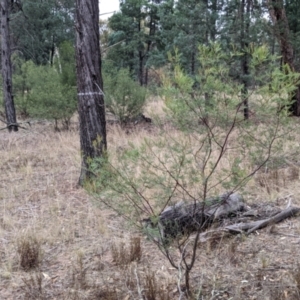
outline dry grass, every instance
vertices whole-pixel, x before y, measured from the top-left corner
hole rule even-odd
[[[21,266],[23,270],[27,271],[31,269],[36,268],[38,267],[41,259],[41,252],[40,241],[34,236],[27,235],[22,237],[21,237],[17,245],[17,251],[20,257],[20,266]]]
[[[29,131],[8,134],[5,130],[0,132],[0,154],[1,158],[0,187],[0,299],[141,299],[178,299],[177,280],[177,273],[154,245],[144,237],[126,228],[122,220],[114,212],[95,206],[85,191],[76,187],[80,168],[79,139],[77,131],[54,133],[52,126],[35,124]],[[196,265],[191,274],[191,283],[199,299],[300,299],[299,285],[299,265],[300,221],[296,217],[276,226],[276,230],[264,230],[249,236],[239,236],[216,241],[212,244],[200,243]],[[294,165],[276,171],[278,175],[261,174],[252,182],[246,200],[253,203],[272,201],[274,205],[285,206],[291,198],[294,205],[300,205],[299,193],[300,189],[298,166]],[[114,125],[108,129],[109,151],[117,151],[126,146],[129,140],[136,144],[140,143],[143,137],[155,133],[153,126],[125,131]],[[121,265],[121,257],[126,257],[126,264]],[[295,123],[295,132],[300,132],[299,125]]]
[[[141,241],[140,237],[131,237],[130,240],[129,245],[126,246],[124,242],[119,243],[118,245],[114,244],[111,247],[111,252],[113,260],[116,264],[121,266],[125,266],[135,261],[138,262],[140,261],[142,256]]]

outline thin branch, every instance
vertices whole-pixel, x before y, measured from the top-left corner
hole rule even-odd
[[[0,131],[7,129],[8,129],[12,126],[16,126],[25,130],[27,130],[29,129],[20,125],[21,124],[25,123],[29,124],[30,127],[31,125],[29,121],[28,122],[14,123],[8,123],[2,119],[0,119],[0,121],[4,122],[3,123],[7,124],[7,126],[0,129]]]
[[[104,53],[111,48],[114,47],[119,44],[125,41],[127,39],[124,39],[114,44],[107,47],[102,50],[101,49],[101,53]]]

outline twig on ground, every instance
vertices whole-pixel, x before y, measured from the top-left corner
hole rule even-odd
[[[134,270],[135,278],[136,276],[137,287],[139,298],[139,300],[143,300],[144,299],[142,293],[142,289],[141,289],[139,277],[138,278],[137,266],[135,266]]]

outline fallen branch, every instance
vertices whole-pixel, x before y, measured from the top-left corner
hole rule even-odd
[[[236,233],[245,232],[248,234],[252,233],[257,230],[280,222],[290,217],[294,217],[298,215],[300,211],[300,207],[288,207],[276,215],[266,219],[260,220],[255,221],[247,223],[241,223],[235,224],[228,226],[225,227],[225,229],[233,233]]]
[[[28,130],[28,128],[21,126],[21,124],[25,124],[24,123],[29,125],[30,127],[31,125],[30,121],[27,121],[19,123],[8,123],[4,120],[0,118],[0,121],[6,124],[7,124],[7,126],[2,128],[0,128],[0,132],[2,130],[8,129],[12,126],[16,126],[25,130]]]

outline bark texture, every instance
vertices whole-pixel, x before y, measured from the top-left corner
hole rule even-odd
[[[248,95],[249,77],[250,73],[249,68],[249,55],[247,51],[249,44],[249,39],[250,17],[250,4],[251,4],[250,0],[242,0],[240,4],[241,26],[241,38],[240,42],[241,46],[241,50],[244,52],[241,58],[241,67],[242,73],[241,77],[242,85],[242,90],[241,92],[243,104],[244,118],[249,120],[249,110]]]
[[[8,0],[1,0],[0,4],[1,6],[1,60],[2,66],[3,88],[3,94],[5,110],[7,126],[9,132],[14,131],[18,131],[18,126],[16,120],[16,114],[15,109],[12,92],[12,75],[11,56],[10,41],[9,28],[9,24],[8,20],[9,16],[9,7]]]
[[[180,202],[174,206],[167,207],[159,216],[157,224],[160,230],[160,238],[168,240],[180,236],[207,229],[213,222],[231,214],[235,214],[246,209],[243,200],[242,196],[236,193],[230,194],[225,193],[217,197],[207,199],[203,202],[199,202],[190,204],[185,204]],[[155,227],[150,218],[150,219],[143,220],[145,226]]]
[[[106,127],[103,85],[101,71],[101,58],[99,38],[99,15],[98,0],[76,0],[76,59],[78,102],[78,106],[80,126],[80,139],[82,159],[81,174],[80,173],[79,184],[81,185],[92,175],[89,169],[89,164],[92,158],[101,157],[105,154],[107,145],[106,136]]]
[[[200,233],[199,238],[200,242],[221,238],[227,234],[245,233],[250,234],[258,230],[275,224],[292,217],[298,217],[300,214],[300,208],[289,206],[283,210],[277,207],[272,204],[264,203],[257,205],[252,208],[246,205],[243,200],[242,196],[236,193],[230,194],[226,193],[216,197],[208,199],[204,202],[189,204],[185,204],[181,202],[173,206],[168,207],[156,218],[143,219],[143,224],[150,238],[156,239],[158,237],[151,235],[151,228],[159,227],[159,238],[162,243],[169,242],[177,237],[188,236],[193,233]],[[214,222],[213,230],[208,230]],[[152,220],[156,220],[154,224]]]
[[[287,64],[292,72],[296,71],[295,70],[294,63],[294,50],[290,40],[290,31],[288,21],[285,10],[284,5],[284,0],[268,0],[269,11],[274,27],[275,35],[277,39],[280,46],[282,56],[282,60],[283,64]],[[298,86],[296,90],[292,96],[292,100],[293,102],[290,108],[291,114],[295,116],[300,116],[300,86]]]
[[[255,231],[263,228],[280,222],[288,218],[298,216],[300,211],[300,207],[289,207],[284,210],[278,213],[274,216],[261,220],[259,220],[247,223],[240,223],[228,226],[224,228],[229,231],[235,233],[240,233],[243,231],[247,233],[248,234],[252,233]]]

